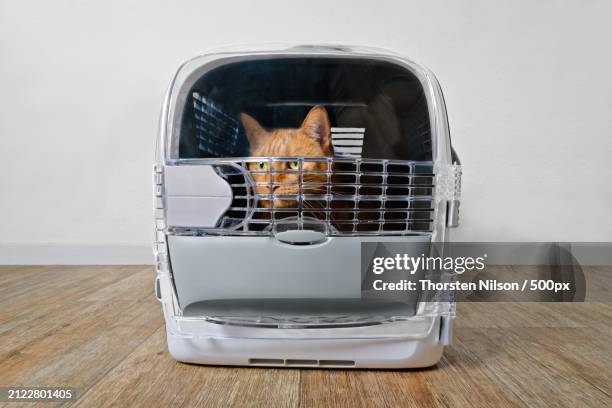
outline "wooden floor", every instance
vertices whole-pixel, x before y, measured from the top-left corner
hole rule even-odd
[[[612,406],[612,302],[563,303],[459,303],[453,345],[446,349],[442,361],[434,368],[423,370],[389,371],[243,368],[207,367],[177,363],[167,353],[161,309],[153,294],[154,270],[150,267],[80,267],[51,266],[47,267],[0,267],[0,386],[68,386],[77,389],[77,399],[63,404],[81,407],[119,406],[283,406],[445,406],[542,406],[595,407]],[[610,293],[611,267],[594,267],[587,270],[592,293]],[[60,403],[41,403],[40,406],[52,406]],[[29,404],[7,404],[21,407]]]

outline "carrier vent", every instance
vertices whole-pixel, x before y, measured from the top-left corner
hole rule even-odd
[[[247,361],[250,365],[269,366],[267,365],[278,366],[285,366],[308,367],[355,367],[355,361],[351,360],[321,360],[299,359],[287,359],[265,358],[251,358]]]
[[[319,158],[286,157],[282,158],[248,158],[240,160],[219,159],[214,161],[216,170],[230,184],[234,196],[231,206],[221,219],[217,228],[205,230],[206,234],[241,235],[272,235],[285,225],[309,224],[318,226],[327,236],[362,235],[409,235],[432,232],[435,215],[434,195],[435,179],[432,163],[348,158]]]
[[[361,157],[362,155],[365,128],[351,128],[333,127],[331,130],[332,142],[335,154],[342,157]]]
[[[235,156],[237,152],[247,152],[246,140],[244,136],[241,132],[241,126],[237,120],[229,115],[215,103],[195,92],[193,96],[194,122],[194,128],[197,141],[197,147],[203,157],[230,157]]]

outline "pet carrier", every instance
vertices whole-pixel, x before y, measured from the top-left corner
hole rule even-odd
[[[373,301],[364,296],[362,269],[362,244],[387,242],[416,245],[422,253],[445,241],[448,227],[456,226],[458,218],[460,167],[451,145],[442,91],[433,74],[422,66],[393,54],[371,49],[338,47],[296,46],[254,51],[226,50],[197,57],[182,65],[171,83],[162,110],[154,176],[156,209],[156,295],[163,305],[169,351],[179,361],[204,364],[274,366],[380,368],[423,367],[436,364],[450,339],[455,306],[452,298],[441,298],[427,291],[407,292],[386,301]]]

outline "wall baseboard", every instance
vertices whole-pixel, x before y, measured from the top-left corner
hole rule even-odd
[[[153,264],[154,260],[152,244],[97,244],[85,245],[63,244],[0,244],[0,265],[130,265]]]
[[[146,244],[106,244],[84,245],[62,244],[0,244],[0,265],[129,265],[154,264],[152,245]],[[482,245],[482,252],[488,254],[487,265],[542,265],[572,262],[571,258],[566,254],[570,253],[578,264],[585,265],[612,265],[612,243],[558,243],[506,244],[494,243]],[[559,248],[564,250],[561,254]]]

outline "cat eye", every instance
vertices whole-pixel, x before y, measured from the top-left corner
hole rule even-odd
[[[292,170],[298,170],[299,168],[299,162],[295,161],[291,162],[289,162],[289,168]]]
[[[268,166],[268,163],[266,162],[258,162],[257,165],[258,170],[267,170]]]

